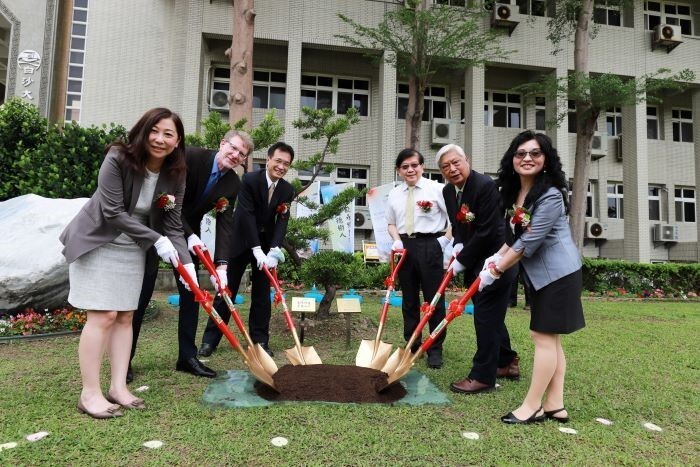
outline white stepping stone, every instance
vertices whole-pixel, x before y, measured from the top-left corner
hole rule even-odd
[[[463,438],[471,440],[478,440],[480,437],[478,433],[474,432],[462,432],[461,435]]]
[[[579,433],[575,429],[566,427],[560,427],[558,428],[560,432],[568,434],[575,434]]]
[[[608,425],[608,426],[613,424],[613,422],[609,420],[604,418],[599,417],[595,419],[595,420],[604,425]]]
[[[0,451],[1,451],[14,448],[17,447],[18,443],[14,442],[7,442],[9,443],[0,444]]]
[[[645,422],[647,423],[643,423],[643,427],[651,431],[655,431],[659,432],[663,431],[662,428],[650,422]]]
[[[282,447],[287,445],[288,443],[288,439],[284,437],[275,437],[270,440],[271,444],[277,447]]]
[[[152,440],[144,443],[143,444],[144,447],[151,449],[158,449],[162,447],[164,443],[162,441],[158,440]]]

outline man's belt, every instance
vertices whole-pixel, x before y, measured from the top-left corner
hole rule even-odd
[[[414,233],[410,235],[406,234],[400,234],[400,237],[402,240],[418,238],[437,238],[444,235],[444,232],[429,233],[425,233],[415,232]]]

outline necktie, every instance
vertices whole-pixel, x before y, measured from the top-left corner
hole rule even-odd
[[[414,233],[414,186],[409,186],[406,204],[405,223],[406,234],[410,236]]]
[[[274,192],[275,187],[275,183],[274,183],[270,185],[268,189],[268,206],[270,203],[271,199]]]
[[[215,185],[219,178],[220,172],[215,172],[211,174],[207,184],[204,191],[202,193],[200,197],[199,202],[201,203],[206,199],[208,195],[211,191],[214,185]]]
[[[459,189],[458,188],[456,196],[456,200],[458,208],[458,210],[461,203],[461,200],[463,191]]]

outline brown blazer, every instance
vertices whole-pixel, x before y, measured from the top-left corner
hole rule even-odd
[[[161,193],[174,194],[176,207],[168,211],[153,206],[150,212],[148,226],[142,224],[131,216],[138,198],[143,182],[144,176],[132,171],[122,163],[124,156],[117,148],[111,148],[105,157],[99,172],[97,190],[59,236],[64,246],[63,253],[69,264],[84,254],[113,240],[121,233],[128,235],[146,252],[163,234],[169,238],[177,250],[181,261],[186,264],[192,262],[184,237],[181,216],[182,203],[185,190],[185,174],[175,179],[165,171],[160,173],[155,190],[155,196]],[[148,269],[155,267],[158,262],[149,261]]]

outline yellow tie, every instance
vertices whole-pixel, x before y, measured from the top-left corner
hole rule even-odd
[[[414,186],[408,186],[408,194],[406,204],[405,224],[406,234],[410,236],[414,233]]]
[[[275,187],[275,186],[274,182],[273,185],[272,183],[268,189],[268,204],[270,203]]]

